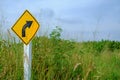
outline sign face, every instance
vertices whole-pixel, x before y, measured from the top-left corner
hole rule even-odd
[[[22,15],[13,26],[12,29],[17,35],[26,45],[29,44],[29,43],[34,36],[38,30],[39,28],[39,24],[36,19],[32,16],[28,10],[26,10]]]

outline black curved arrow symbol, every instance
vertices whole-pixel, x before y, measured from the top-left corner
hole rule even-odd
[[[33,21],[26,21],[26,24],[23,26],[22,31],[22,37],[25,37],[26,36],[26,32],[25,31],[27,27],[30,28]]]

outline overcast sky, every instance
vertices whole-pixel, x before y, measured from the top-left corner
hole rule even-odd
[[[46,32],[47,30],[48,32],[50,31],[56,26],[60,26],[63,30],[62,37],[70,39],[76,39],[80,41],[83,40],[98,40],[105,39],[116,40],[120,41],[120,0],[34,0],[36,1],[30,0],[1,0],[0,3],[0,20],[5,20],[4,25],[5,28],[1,28],[4,29],[10,29],[12,26],[16,21],[22,14],[26,9],[30,11],[33,16],[37,19],[41,26],[39,31],[38,34],[42,34]]]

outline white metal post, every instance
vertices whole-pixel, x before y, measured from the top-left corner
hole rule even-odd
[[[30,80],[31,78],[31,70],[32,56],[32,44],[31,41],[28,45],[24,44],[24,80]]]

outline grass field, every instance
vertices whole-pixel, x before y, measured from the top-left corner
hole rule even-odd
[[[34,38],[32,42],[33,46],[32,47],[32,76],[31,80],[120,80],[120,42],[114,41],[104,40],[98,41],[78,42],[67,40],[60,39],[60,29],[57,30],[53,30],[53,32],[51,33],[49,38],[45,36],[37,37]],[[23,80],[23,43],[16,43],[15,41],[11,42],[8,40],[6,41],[1,39],[0,44],[0,80]]]

